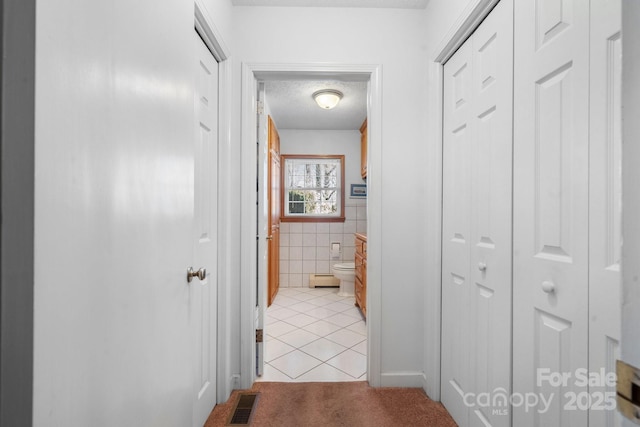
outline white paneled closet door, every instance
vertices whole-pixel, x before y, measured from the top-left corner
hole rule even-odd
[[[460,426],[510,426],[510,408],[484,405],[482,400],[475,398],[481,393],[510,393],[511,353],[511,304],[512,110],[513,6],[511,0],[502,0],[444,67],[443,212],[443,258],[442,401]]]
[[[617,0],[591,0],[591,45],[589,145],[590,149],[589,166],[589,372],[595,373],[616,371],[616,360],[620,358],[621,315],[620,311],[621,291],[621,276],[620,272],[622,205],[622,148],[621,97],[622,77],[621,2]],[[616,427],[621,426],[622,420],[619,411],[594,406],[589,413],[589,426]],[[615,396],[616,386],[605,384],[601,386],[590,387],[589,392],[591,396]]]
[[[466,426],[469,421],[469,408],[464,404],[463,396],[474,389],[470,375],[470,357],[472,336],[469,325],[471,321],[469,281],[470,265],[470,205],[471,181],[470,177],[471,115],[471,43],[469,39],[444,66],[443,186],[442,301],[442,328],[441,401],[459,425]]]
[[[589,2],[584,0],[540,0],[517,2],[515,7],[514,130],[514,284],[513,388],[516,393],[537,393],[552,398],[550,406],[527,409],[525,405],[514,407],[513,425],[520,427],[533,426],[586,426],[588,413],[584,410],[571,410],[570,394],[586,392],[588,388],[580,386],[575,377],[576,369],[588,367],[588,320],[589,165]],[[572,377],[556,386],[538,375],[545,373],[569,373]]]
[[[615,373],[615,361],[620,358],[619,349],[621,330],[621,222],[622,197],[621,154],[622,148],[621,127],[621,79],[622,75],[621,4],[620,0],[591,0],[590,47],[590,124],[589,239],[589,372],[594,373]],[[621,425],[621,417],[618,411],[612,410],[610,401],[608,407],[594,405],[589,413],[589,426],[616,427]],[[589,388],[594,404],[602,396],[612,399],[616,394],[615,386],[605,384]]]

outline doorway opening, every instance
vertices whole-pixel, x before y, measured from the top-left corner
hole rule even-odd
[[[257,371],[260,381],[351,381],[366,380],[367,329],[365,319],[366,307],[362,255],[357,261],[356,238],[367,239],[366,192],[353,193],[350,188],[366,190],[366,151],[367,81],[346,79],[341,76],[322,79],[300,75],[293,79],[259,82],[258,97],[261,103],[257,116],[259,133],[260,153],[265,153],[266,162],[260,161],[267,179],[263,184],[267,217],[267,251],[266,286],[258,288],[266,290],[267,308],[264,315],[262,352],[258,347],[258,356],[264,355],[262,367],[258,361]],[[339,104],[333,109],[320,109],[312,95],[322,90],[338,91],[341,96]]]
[[[252,252],[245,246],[245,254],[256,260],[255,268],[243,272],[243,294],[242,355],[243,365],[247,370],[241,381],[249,386],[255,380],[284,381],[324,381],[367,380],[373,385],[379,382],[379,341],[376,337],[379,332],[379,267],[368,271],[367,322],[353,297],[338,296],[338,288],[310,287],[311,274],[332,274],[332,263],[355,261],[355,233],[359,231],[364,235],[379,236],[379,203],[376,190],[374,198],[351,197],[351,184],[364,188],[376,188],[375,163],[379,161],[380,109],[379,102],[380,84],[378,66],[248,65],[243,68],[243,166],[255,170],[258,183],[254,199],[246,199],[245,206],[252,206],[252,216],[244,209],[245,221],[255,230]],[[279,289],[268,293],[269,245],[274,240],[273,225],[268,216],[269,195],[274,186],[267,182],[272,165],[269,156],[268,137],[270,116],[280,141],[278,153],[305,155],[340,154],[345,156],[344,203],[345,222],[281,221],[278,225],[280,258],[277,262]],[[359,112],[349,125],[337,125],[341,106],[332,111],[322,111],[315,104],[311,92],[305,95],[318,113],[334,113],[304,123],[301,108],[292,107],[291,89],[314,85],[340,85],[345,94],[342,100],[346,112],[349,102],[354,102],[353,89],[360,91]],[[369,153],[367,157],[371,163],[366,181],[361,178],[361,126],[366,118],[368,123]],[[351,357],[349,361],[330,360],[341,354]],[[294,366],[294,370],[284,373],[285,367]],[[375,249],[368,258],[378,257]],[[243,231],[247,243],[250,237]]]

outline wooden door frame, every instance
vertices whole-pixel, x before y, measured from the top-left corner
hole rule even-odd
[[[307,77],[328,78],[339,76],[348,76],[356,80],[369,82],[368,108],[369,138],[368,186],[367,215],[368,241],[373,243],[368,252],[369,264],[367,291],[367,326],[368,334],[367,379],[373,387],[381,386],[381,277],[382,227],[381,220],[382,200],[381,196],[382,120],[382,65],[242,63],[241,132],[241,198],[241,250],[240,335],[241,339],[240,358],[240,388],[250,388],[256,377],[255,367],[256,361],[255,322],[260,314],[256,291],[258,280],[265,281],[264,268],[259,268],[258,254],[265,251],[265,236],[260,233],[256,244],[256,224],[267,221],[258,217],[256,209],[256,167],[259,163],[256,150],[257,80],[274,80],[303,75]]]
[[[432,62],[429,67],[429,75],[431,99],[429,110],[429,118],[430,140],[435,142],[429,145],[428,158],[430,162],[426,169],[427,173],[425,180],[435,192],[432,199],[437,203],[429,203],[426,214],[427,228],[425,243],[430,264],[425,267],[425,282],[435,285],[425,287],[424,304],[425,310],[424,363],[425,377],[423,387],[431,399],[440,400],[441,390],[441,340],[442,318],[442,244],[443,149],[443,132],[444,102],[443,98],[444,78],[444,65],[448,60],[479,26],[484,19],[498,3],[500,0],[473,0],[464,10],[440,43],[432,56]]]

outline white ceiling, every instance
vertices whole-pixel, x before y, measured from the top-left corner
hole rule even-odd
[[[278,80],[265,82],[266,102],[278,129],[339,130],[358,130],[367,115],[366,101],[367,97],[367,82],[361,81],[321,80]],[[343,98],[337,106],[329,111],[318,107],[311,95],[319,89],[336,89],[343,93]]]
[[[351,7],[374,8],[389,8],[412,9],[425,9],[429,0],[232,0],[232,4],[236,6],[276,6],[299,7]]]
[[[267,102],[272,116],[279,129],[337,130],[358,130],[367,115],[367,81],[356,81],[346,76],[339,76],[337,80],[315,80],[300,78],[287,79],[286,76],[279,80],[271,76],[265,83]],[[350,7],[373,8],[425,9],[430,0],[232,0],[233,6],[269,6],[292,7]],[[313,92],[324,88],[337,89],[345,95],[338,106],[331,110],[325,110],[318,107],[312,97]]]

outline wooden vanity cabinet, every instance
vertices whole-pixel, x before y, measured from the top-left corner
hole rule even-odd
[[[366,272],[367,258],[366,260],[367,252],[367,238],[365,234],[357,233],[355,235],[355,301],[355,305],[359,307],[366,319]]]
[[[365,119],[360,128],[361,136],[361,175],[362,179],[366,179],[367,175],[367,146],[368,144],[367,119]]]

